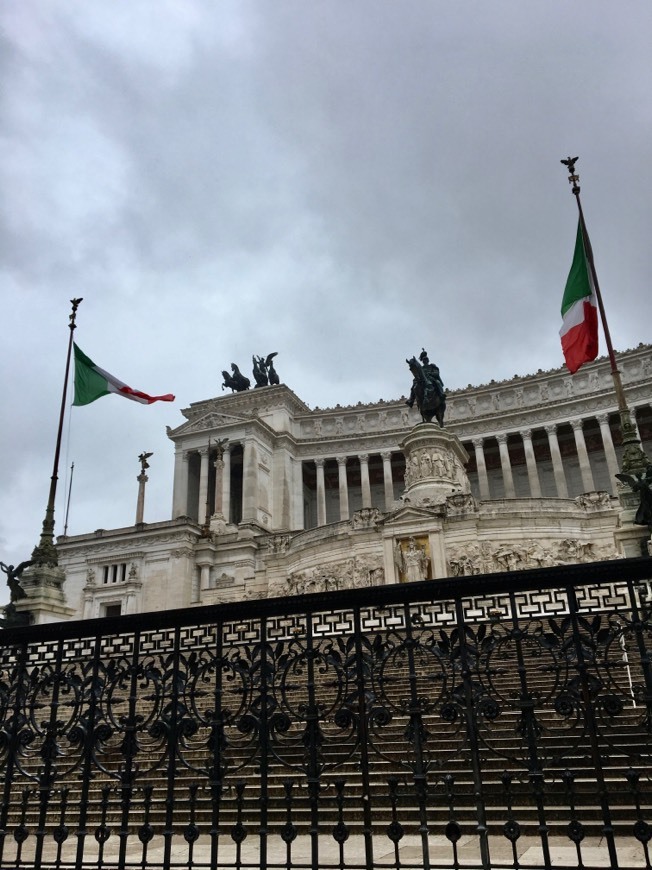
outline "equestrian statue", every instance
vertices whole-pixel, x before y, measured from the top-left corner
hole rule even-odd
[[[446,402],[444,387],[440,376],[439,369],[435,364],[430,362],[426,351],[423,347],[418,361],[414,356],[406,361],[413,376],[413,382],[407,404],[411,409],[416,401],[423,422],[431,423],[435,417],[440,427],[443,427]]]

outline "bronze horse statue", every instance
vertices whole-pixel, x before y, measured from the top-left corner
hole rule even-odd
[[[409,398],[406,403],[409,407],[413,407],[415,400],[423,422],[432,422],[434,416],[439,424],[443,429],[446,400],[440,381],[414,357],[406,360],[414,379]]]
[[[250,385],[250,380],[240,372],[238,366],[232,362],[231,367],[233,373],[231,376],[226,370],[222,370],[222,374],[224,382],[222,385],[222,389],[227,388],[231,388],[232,391],[243,391],[249,389]]]

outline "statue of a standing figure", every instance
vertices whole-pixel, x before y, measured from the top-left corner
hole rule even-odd
[[[275,385],[279,384],[279,377],[273,365],[273,359],[277,354],[277,352],[272,352],[264,359],[260,356],[252,355],[253,369],[253,375],[256,382],[256,387],[261,387],[269,385]]]
[[[414,378],[409,398],[406,403],[409,407],[413,407],[415,400],[422,417],[422,422],[431,422],[434,416],[441,427],[443,427],[446,402],[444,387],[440,375],[439,369],[435,364],[430,362],[426,351],[423,347],[419,357],[420,363],[414,356],[406,361]]]
[[[427,579],[428,567],[428,559],[424,547],[417,544],[414,537],[410,537],[407,548],[402,549],[400,543],[397,543],[395,549],[395,562],[407,582],[416,582]]]
[[[633,491],[639,493],[640,501],[633,523],[633,524],[647,526],[652,533],[652,464],[648,464],[644,471],[636,476],[623,473],[616,474],[615,476],[624,483],[630,486]]]
[[[7,578],[7,584],[10,590],[10,600],[13,603],[28,596],[20,584],[19,579],[24,569],[33,564],[32,560],[22,561],[17,567],[0,562],[0,568]]]

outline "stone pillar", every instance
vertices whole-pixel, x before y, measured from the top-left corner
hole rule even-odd
[[[597,417],[599,425],[609,474],[612,495],[617,493],[617,488],[615,475],[619,473],[619,469],[617,457],[614,446],[611,432],[609,424],[609,414],[602,414]]]
[[[219,453],[213,465],[215,469],[215,499],[213,511],[213,515],[220,517],[223,517],[223,482],[225,462]]]
[[[145,486],[149,478],[143,470],[138,476],[137,479],[139,486],[137,502],[136,519],[136,525],[143,523],[145,494]]]
[[[292,461],[292,472],[293,490],[294,496],[292,500],[292,519],[291,528],[299,530],[304,528],[305,524],[304,507],[303,465],[303,461],[294,459]]]
[[[545,425],[545,430],[548,437],[558,498],[568,498],[568,492],[556,430],[556,424]]]
[[[526,462],[528,478],[530,489],[530,494],[532,498],[541,498],[541,489],[540,484],[530,429],[525,429],[520,432],[523,441],[524,451]]]
[[[201,459],[200,470],[199,492],[198,499],[198,521],[201,526],[207,521],[206,507],[208,488],[209,461],[208,448],[203,447],[198,450]]]
[[[391,464],[391,451],[383,451],[381,455],[383,463],[385,511],[389,511],[393,509],[394,499],[393,482]]]
[[[340,521],[345,521],[349,519],[349,509],[348,486],[346,467],[347,459],[345,455],[336,457],[338,465],[339,498],[340,514]]]
[[[368,462],[369,458],[369,454],[360,454],[358,457],[360,464],[361,485],[362,503],[362,508],[371,508],[371,491],[369,473],[369,467]]]
[[[591,492],[595,490],[595,484],[593,478],[591,467],[583,431],[583,420],[580,419],[571,421],[575,439],[579,462],[583,488],[583,492]]]
[[[200,591],[204,591],[210,589],[210,564],[203,563],[199,566],[200,570]]]
[[[512,471],[507,442],[507,436],[504,432],[496,436],[498,441],[501,466],[504,484],[505,498],[515,498],[515,491]]]
[[[255,445],[252,440],[246,440],[243,446],[243,513],[242,517],[243,521],[257,521],[258,481],[257,454]]]
[[[230,524],[231,518],[231,460],[230,445],[226,445],[224,449],[223,460],[222,493],[222,512],[226,522]]]
[[[180,516],[184,516],[188,514],[188,453],[184,451],[178,450],[175,454],[174,477],[174,486],[172,512],[172,519]]]
[[[324,458],[317,458],[315,461],[316,468],[317,496],[317,525],[321,526],[326,524],[326,500],[325,495]]]
[[[483,447],[483,438],[473,438],[472,443],[474,448],[478,477],[480,500],[490,500],[490,492],[486,464]]]

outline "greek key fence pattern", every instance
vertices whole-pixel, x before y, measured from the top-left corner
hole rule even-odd
[[[0,868],[362,867],[518,867],[521,838],[535,837],[543,866],[551,866],[550,840],[561,837],[572,848],[573,866],[591,867],[585,848],[587,837],[601,837],[612,867],[650,866],[649,842],[652,837],[651,560],[622,561],[271,600],[259,602],[0,632]]]

